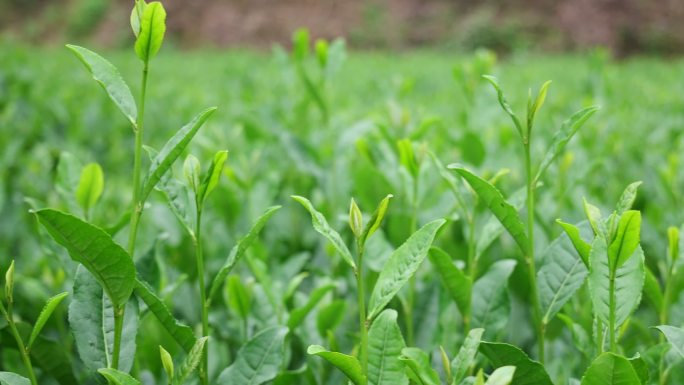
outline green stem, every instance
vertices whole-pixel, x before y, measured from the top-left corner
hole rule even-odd
[[[475,222],[473,217],[469,215],[468,220],[468,266],[468,275],[470,279],[471,284],[475,282],[477,271],[476,249],[475,234]],[[469,309],[468,313],[463,315],[464,330],[466,334],[470,330],[471,314],[471,310]],[[472,303],[472,293],[469,299]]]
[[[368,358],[368,322],[366,318],[366,313],[365,298],[362,263],[363,263],[364,246],[357,240],[357,267],[354,271],[357,283],[357,291],[359,311],[360,342],[359,353],[359,359],[361,363],[363,373],[367,378]]]
[[[118,370],[119,364],[120,353],[122,336],[124,316],[125,314],[125,304],[119,307],[114,309],[114,342],[113,347],[112,368],[113,368]]]
[[[201,224],[202,210],[201,203],[198,202],[197,207],[197,215],[195,249],[196,255],[200,297],[201,314],[202,330],[202,336],[205,337],[209,336],[208,310],[206,293],[205,276],[205,267],[202,249],[201,234]],[[208,343],[205,343],[201,361],[200,371],[199,372],[201,381],[203,385],[208,385]]]
[[[38,384],[33,368],[30,358],[29,353],[17,329],[13,319],[12,310],[12,302],[8,303],[7,310],[0,301],[0,310],[3,314],[8,323],[10,331],[16,342],[20,352],[21,358],[28,373],[29,378],[32,385],[38,385]]]
[[[540,303],[539,299],[537,281],[535,264],[534,241],[534,221],[535,183],[532,172],[530,142],[530,137],[528,132],[528,137],[524,140],[525,164],[525,168],[527,180],[527,210],[528,244],[528,253],[526,260],[528,270],[533,309],[533,314],[537,331],[537,339],[538,355],[539,361],[543,364],[545,360],[545,340],[544,336],[545,332],[545,326],[542,320]]]
[[[415,274],[410,277],[405,309],[406,328],[407,332],[406,339],[407,346],[414,346],[414,337],[413,310],[415,302],[416,282],[416,277]],[[418,174],[412,178],[412,195],[410,225],[409,229],[410,231],[410,235],[417,231],[418,223],[417,225],[418,207]]]

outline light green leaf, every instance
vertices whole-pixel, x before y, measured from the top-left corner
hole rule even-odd
[[[57,342],[39,335],[36,339],[31,347],[30,352],[31,358],[36,366],[41,368],[45,373],[55,379],[60,385],[71,385],[79,383],[74,376],[71,356],[72,352],[64,349],[63,342]]]
[[[73,45],[65,46],[70,49],[86,67],[93,77],[103,88],[107,93],[110,98],[133,126],[136,126],[137,112],[136,102],[129,88],[114,65],[94,52],[82,47]]]
[[[74,216],[52,209],[44,209],[36,211],[38,219],[55,241],[68,251],[72,259],[84,265],[98,281],[116,308],[124,305],[132,293],[135,279],[135,267],[133,261],[126,251],[111,238],[105,231]]]
[[[460,384],[463,379],[464,379],[475,362],[482,336],[485,330],[481,328],[477,328],[469,331],[456,357],[451,361],[451,370],[453,377],[453,384]]]
[[[362,245],[378,230],[387,212],[389,204],[390,199],[393,198],[393,194],[388,194],[379,204],[372,216],[370,220],[366,225],[364,229],[360,238]]]
[[[607,352],[602,354],[594,360],[585,373],[581,381],[581,385],[641,385],[641,381],[633,367],[627,359],[612,353]]]
[[[397,142],[397,146],[399,151],[400,159],[400,163],[409,173],[409,174],[415,178],[419,172],[419,166],[416,159],[413,149],[413,145],[410,139],[402,139]]]
[[[633,357],[628,359],[633,368],[640,380],[640,384],[649,384],[650,374],[648,365],[645,360],[641,357],[639,353],[635,353],[637,354]]]
[[[484,275],[477,280],[473,286],[472,309],[472,318],[471,323],[473,327],[483,327],[489,335],[494,335],[506,326],[510,311],[510,301],[507,290],[508,279],[517,263],[513,260],[501,260],[494,263]]]
[[[173,359],[169,352],[160,345],[159,347],[160,353],[160,358],[162,363],[162,367],[163,367],[167,377],[168,382],[172,383],[174,376],[174,364]]]
[[[531,96],[528,101],[527,120],[527,128],[528,136],[530,132],[531,132],[536,114],[544,103],[547,95],[548,88],[552,82],[549,80],[544,83],[541,87],[535,100],[533,104],[531,101]]]
[[[140,200],[145,201],[150,193],[161,178],[170,168],[174,162],[188,145],[199,129],[216,110],[216,107],[211,107],[198,114],[192,121],[181,128],[163,147],[152,162],[148,172],[143,183],[143,188]]]
[[[31,385],[31,382],[26,378],[14,373],[8,372],[0,372],[0,385]]]
[[[509,385],[512,383],[516,369],[516,366],[504,366],[495,370],[489,377],[484,385]]]
[[[114,307],[96,280],[83,266],[78,266],[74,281],[73,297],[69,307],[68,317],[70,326],[73,333],[79,355],[87,368],[94,371],[100,368],[111,366],[111,355],[113,351],[114,319]],[[137,302],[133,299],[127,303],[124,319],[119,366],[121,370],[128,371],[132,367],[136,349],[136,337],[138,322],[138,309]]]
[[[227,292],[228,304],[232,311],[233,311],[242,319],[247,319],[250,313],[252,301],[252,293],[242,282],[240,277],[236,275],[230,275],[227,281]]]
[[[278,373],[281,367],[284,355],[284,340],[289,329],[282,327],[270,327],[257,334],[238,351],[237,356],[233,364],[224,370],[219,377],[216,383],[218,385],[258,385],[273,380]]]
[[[632,257],[622,266],[615,271],[615,289],[614,293],[615,305],[615,326],[618,327],[624,323],[640,302],[645,277],[644,256],[642,248],[638,246]],[[602,237],[596,237],[592,245],[592,251],[590,257],[591,268],[588,280],[590,292],[595,314],[604,322],[608,324],[610,312],[610,271],[605,242]]]
[[[480,228],[479,230],[476,230],[477,238],[475,256],[478,260],[497,238],[498,239],[505,230],[501,222],[493,212]],[[526,188],[521,188],[509,197],[508,201],[514,208],[518,212],[524,207],[526,195]]]
[[[514,366],[516,368],[512,383],[516,385],[554,385],[543,365],[536,361],[531,360],[523,351],[512,345],[503,343],[483,342],[480,345],[480,352],[484,354],[490,361],[495,368],[507,366]]]
[[[605,238],[608,237],[606,226],[603,222],[601,212],[599,208],[587,202],[586,199],[583,199],[583,205],[586,216],[593,230],[595,235],[600,235]]]
[[[438,219],[427,224],[410,236],[408,240],[393,252],[388,259],[379,275],[378,279],[370,298],[368,319],[371,320],[377,316],[417,270],[420,265],[425,258],[438,230],[447,222],[443,219]]]
[[[623,215],[626,211],[631,209],[635,200],[637,195],[637,191],[642,182],[640,181],[629,184],[622,194],[617,204],[616,209],[617,215]]]
[[[208,298],[210,300],[215,296],[225,279],[237,263],[247,250],[255,241],[265,225],[274,213],[283,206],[272,206],[265,211],[253,224],[248,233],[238,240],[237,244],[232,248],[226,260],[212,282],[212,283]]]
[[[210,167],[198,190],[198,200],[200,203],[205,201],[207,197],[215,188],[218,184],[225,162],[228,156],[228,150],[216,152]]]
[[[478,196],[499,220],[515,240],[519,247],[526,256],[529,252],[528,247],[528,239],[525,231],[525,227],[515,207],[508,203],[498,189],[488,182],[473,174],[467,170],[462,168],[449,166],[461,175],[471,186]]]
[[[403,348],[399,360],[405,364],[410,380],[419,385],[440,385],[440,381],[439,374],[431,367],[428,355],[420,349],[416,348]]]
[[[166,330],[180,346],[184,349],[186,353],[191,351],[196,341],[192,328],[182,324],[174,317],[166,306],[158,296],[153,291],[148,284],[140,279],[136,279],[135,293],[139,298],[143,300],[152,314],[154,314],[157,319]]]
[[[339,233],[332,228],[328,223],[325,217],[320,212],[316,210],[308,199],[300,196],[292,196],[293,199],[300,203],[303,207],[307,209],[311,215],[313,228],[331,242],[331,243],[340,254],[345,262],[354,269],[357,268],[351,253],[339,234]]]
[[[577,226],[557,220],[557,221],[562,227],[566,234],[570,239],[575,249],[579,255],[581,259],[587,268],[589,267],[589,257],[591,249],[591,245],[587,242],[582,239],[580,233],[579,229]]]
[[[363,217],[360,209],[353,198],[351,200],[350,207],[349,216],[348,220],[350,228],[357,239],[361,239],[360,238],[363,232]]]
[[[566,234],[562,235],[552,242],[545,251],[542,259],[544,263],[537,273],[538,290],[543,317],[542,322],[547,325],[583,284],[588,274],[588,269],[578,256],[570,239]]]
[[[327,350],[321,346],[317,345],[311,345],[306,352],[311,355],[316,355],[321,357],[336,367],[347,376],[347,377],[354,385],[366,385],[367,381],[365,376],[362,371],[361,365],[356,357],[351,356],[336,352],[332,352]]]
[[[135,43],[135,51],[137,55],[143,62],[148,63],[157,53],[161,47],[166,29],[165,18],[166,20],[166,13],[163,5],[159,2],[155,1],[150,3],[145,6],[141,18],[139,22],[140,26],[140,30]]]
[[[639,244],[640,240],[641,215],[639,211],[630,210],[625,212],[620,218],[616,237],[612,242],[608,250],[611,269],[616,269],[623,265],[633,254]]]
[[[408,377],[406,376],[404,364],[398,359],[405,347],[404,340],[397,322],[397,312],[392,309],[386,309],[375,319],[370,328],[368,336],[368,385],[408,385]]]
[[[429,252],[429,258],[437,273],[438,273],[450,296],[456,303],[461,314],[470,314],[472,287],[472,280],[467,276],[458,268],[454,264],[450,255],[440,248],[432,247]]]
[[[201,168],[199,160],[193,154],[189,154],[186,158],[183,164],[183,174],[186,182],[192,191],[197,194],[200,184],[200,180]],[[160,185],[164,182],[160,181]]]
[[[535,181],[539,180],[547,169],[564,149],[568,143],[576,133],[584,124],[599,108],[595,106],[591,106],[583,109],[575,113],[567,120],[563,122],[559,131],[554,135],[551,145],[542,159],[535,177]]]
[[[201,360],[205,346],[208,340],[208,337],[202,337],[197,340],[193,347],[187,355],[185,359],[179,368],[178,368],[173,377],[173,385],[182,385],[187,378],[198,366]]]
[[[126,373],[115,369],[109,368],[102,368],[97,371],[114,385],[140,385],[141,383]]]
[[[131,12],[130,19],[130,24],[136,38],[139,36],[140,30],[140,22],[142,18],[145,8],[147,4],[144,0],[135,0],[135,4]]]
[[[292,330],[299,326],[303,322],[305,318],[330,290],[334,289],[336,285],[332,283],[327,283],[313,290],[310,294],[307,302],[304,306],[294,309],[290,314],[287,324],[288,328]]]
[[[63,292],[48,299],[37,320],[32,330],[27,346],[29,350],[40,333],[42,329],[50,317],[57,307],[66,296],[68,296],[68,292]]]
[[[662,309],[664,299],[662,290],[659,281],[649,267],[645,265],[645,274],[644,289],[644,293],[647,299],[651,301],[656,310]]]
[[[659,331],[663,333],[674,349],[684,358],[684,329],[671,326],[667,325],[661,325],[656,327]]]
[[[99,164],[95,163],[90,163],[83,168],[81,174],[78,186],[76,192],[76,199],[86,215],[87,216],[91,209],[97,202],[103,192],[104,184],[104,179],[102,170]]]
[[[481,76],[485,79],[493,86],[497,93],[498,100],[501,106],[504,110],[511,118],[521,138],[525,137],[524,136],[522,125],[510,106],[505,97],[502,90],[499,85],[496,77],[488,75]]]

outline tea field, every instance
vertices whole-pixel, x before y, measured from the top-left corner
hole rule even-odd
[[[293,47],[275,47],[269,52],[209,49],[179,50],[163,40],[162,7],[150,3],[140,9],[135,49],[94,53],[78,46],[37,48],[6,40],[0,43],[0,265],[5,284],[0,319],[0,384],[231,384],[354,385],[439,384],[684,384],[684,170],[684,60],[642,57],[617,60],[601,50],[580,54],[517,54],[501,58],[485,50],[469,54],[434,49],[397,53],[348,50],[343,41],[311,42],[303,30],[294,35]]]

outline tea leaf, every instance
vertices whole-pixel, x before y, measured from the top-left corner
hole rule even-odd
[[[600,109],[594,105],[583,109],[575,113],[567,120],[563,122],[559,131],[554,135],[551,145],[542,159],[534,180],[536,181],[540,180],[544,173],[563,150],[575,134],[594,113]]]
[[[188,376],[197,368],[200,363],[204,349],[205,345],[208,341],[208,337],[202,337],[197,340],[193,347],[187,355],[185,359],[182,364],[175,373],[173,377],[173,385],[182,385]]]
[[[357,239],[362,235],[363,229],[363,217],[360,209],[353,198],[352,199],[350,205],[349,218],[348,220],[350,228]]]
[[[0,372],[0,385],[31,385],[31,382],[26,378],[14,373],[8,372]]]
[[[347,306],[347,302],[340,299],[323,306],[318,312],[316,321],[318,332],[321,337],[326,337],[328,330],[335,330],[346,315],[345,310]]]
[[[620,198],[616,207],[616,211],[618,215],[622,215],[627,211],[631,209],[635,200],[637,195],[637,190],[642,183],[643,182],[639,181],[629,184],[622,194]]]
[[[166,306],[162,301],[152,290],[147,283],[138,278],[136,281],[135,292],[138,297],[140,297],[161,324],[180,346],[187,352],[191,351],[196,341],[192,328],[182,324],[174,317]]]
[[[577,226],[557,220],[557,223],[559,223],[571,241],[575,249],[578,253],[582,261],[588,269],[589,266],[589,257],[591,250],[591,245],[587,242],[582,239],[580,235],[580,232]]]
[[[507,366],[515,366],[516,368],[512,383],[518,385],[554,385],[543,365],[536,361],[531,360],[524,352],[515,346],[503,343],[485,342],[480,343],[480,352],[486,356],[495,368]]]
[[[249,290],[242,282],[239,276],[233,275],[227,279],[227,294],[229,307],[242,319],[246,319],[249,315],[251,307],[252,296]]]
[[[458,268],[454,264],[450,255],[443,250],[436,247],[432,247],[429,252],[428,256],[436,271],[439,275],[448,293],[457,305],[461,314],[470,314],[472,287],[472,280],[467,276]]]
[[[301,204],[304,208],[308,210],[311,215],[313,228],[331,242],[331,243],[340,254],[344,261],[355,270],[357,268],[351,253],[339,234],[339,233],[332,228],[328,223],[325,217],[320,212],[316,210],[308,199],[300,196],[290,196],[295,200]]]
[[[224,370],[219,377],[216,383],[218,385],[258,385],[270,381],[275,378],[279,371],[282,364],[283,358],[284,340],[289,329],[282,327],[270,327],[257,334],[238,351],[237,356],[233,364]]]
[[[168,380],[168,382],[172,382],[174,378],[174,363],[172,358],[169,352],[167,351],[160,345],[159,348],[161,361]]]
[[[551,243],[544,253],[543,259],[544,263],[537,273],[537,282],[541,308],[543,313],[543,323],[547,325],[583,284],[588,274],[588,270],[581,259],[576,254],[571,241],[567,235],[563,234]]]
[[[641,382],[635,370],[627,359],[612,353],[607,352],[602,354],[593,361],[583,376],[581,381],[581,385],[599,385],[608,384],[641,385]]]
[[[103,230],[66,213],[51,209],[43,209],[35,212],[40,222],[56,242],[66,249],[73,260],[84,265],[98,281],[115,307],[119,307],[126,303],[133,290],[135,275],[135,267],[131,258],[125,250],[119,245]]]
[[[37,320],[34,326],[32,331],[27,345],[27,349],[29,350],[45,325],[48,320],[57,307],[61,302],[68,294],[68,292],[63,292],[48,299]]]
[[[288,328],[292,330],[299,326],[303,322],[305,318],[330,290],[334,289],[336,285],[332,283],[328,283],[317,288],[312,291],[307,302],[304,306],[294,309],[290,314],[287,324]]]
[[[228,156],[228,151],[223,150],[216,153],[212,161],[212,163],[207,173],[198,190],[198,200],[201,204],[215,188],[217,185],[226,160]]]
[[[161,47],[166,29],[165,21],[166,17],[166,13],[163,6],[160,2],[155,1],[150,3],[145,6],[140,21],[140,30],[135,43],[135,51],[137,55],[143,62],[148,63],[157,53]]]
[[[552,82],[549,80],[542,85],[533,104],[530,97],[528,102],[527,121],[527,130],[528,136],[532,129],[535,117],[537,113],[544,103],[547,95],[548,88]]]
[[[405,373],[405,369],[404,365],[399,358],[405,346],[404,340],[397,322],[397,311],[390,309],[386,309],[375,319],[370,328],[368,336],[368,385],[408,385],[408,379]]]
[[[147,4],[144,0],[135,0],[135,4],[131,12],[130,19],[130,24],[136,38],[139,36],[140,30],[141,25],[140,24],[145,8]]]
[[[608,250],[611,268],[615,269],[621,266],[631,257],[638,246],[640,241],[641,213],[638,211],[628,210],[620,218],[616,237],[611,244]]]
[[[440,381],[439,374],[431,367],[428,355],[420,349],[416,348],[403,348],[399,360],[406,366],[408,375],[414,383],[421,385],[440,385]]]
[[[408,240],[393,252],[388,259],[379,275],[377,282],[370,297],[368,319],[371,320],[377,316],[417,270],[420,265],[425,258],[437,232],[446,222],[444,219],[438,219],[427,224],[410,236]]]
[[[265,225],[274,213],[283,206],[272,206],[265,211],[253,224],[248,233],[243,236],[231,250],[229,255],[221,268],[215,277],[212,283],[208,298],[210,300],[215,296],[225,279],[246,251],[255,241]]]
[[[362,371],[361,365],[356,357],[351,356],[336,352],[332,352],[327,350],[321,346],[317,345],[310,345],[306,352],[311,355],[316,355],[321,357],[336,367],[347,376],[348,379],[355,385],[366,385],[367,381],[365,376]]]
[[[493,335],[501,330],[507,323],[510,311],[510,300],[507,292],[508,280],[517,262],[509,259],[495,262],[484,275],[477,280],[473,286],[472,309],[472,316],[471,323],[473,327],[481,327]]]
[[[104,184],[103,172],[99,164],[95,163],[90,163],[83,168],[76,193],[76,199],[86,215],[87,216],[90,210],[97,202],[103,192]]]
[[[645,271],[644,292],[645,296],[651,301],[655,309],[662,309],[664,297],[659,281],[649,267],[645,265]]]
[[[163,147],[152,162],[148,172],[143,183],[143,188],[140,200],[145,201],[152,190],[162,177],[169,169],[174,162],[188,145],[199,129],[216,110],[216,107],[211,107],[198,114],[192,121],[181,128]]]
[[[71,352],[65,350],[63,343],[59,343],[41,336],[38,336],[32,345],[30,351],[31,358],[41,369],[55,379],[62,385],[72,385],[78,383],[73,372],[71,356]]]
[[[484,385],[508,385],[512,383],[516,370],[516,366],[503,366],[496,369],[489,377]]]
[[[482,336],[485,330],[481,328],[477,328],[469,331],[458,353],[451,363],[451,370],[453,377],[453,384],[460,384],[461,382],[466,376],[468,372],[475,362]]]
[[[129,88],[114,65],[94,52],[82,47],[73,45],[65,46],[70,49],[86,67],[93,77],[103,88],[107,93],[109,97],[134,127],[136,126],[137,112],[136,102]]]
[[[674,349],[684,358],[684,329],[666,325],[655,326],[667,339]]]
[[[386,214],[388,209],[390,199],[393,198],[393,194],[388,194],[379,204],[372,216],[370,220],[365,226],[362,234],[360,238],[362,245],[379,229]]]
[[[493,87],[497,93],[499,103],[503,109],[511,118],[521,138],[525,137],[522,125],[510,106],[505,97],[502,90],[499,85],[496,77],[489,75],[483,75],[482,77],[490,83]]]
[[[505,200],[503,196],[496,187],[465,169],[462,168],[449,166],[449,168],[453,169],[461,175],[470,185],[479,197],[498,219],[511,235],[525,255],[529,254],[528,246],[528,239],[525,231],[525,227],[515,207]]]
[[[114,385],[141,385],[141,383],[126,373],[115,369],[109,368],[102,368],[97,371],[102,375]]]

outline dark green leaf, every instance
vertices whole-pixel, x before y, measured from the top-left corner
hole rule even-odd
[[[423,351],[417,348],[403,348],[399,359],[407,367],[408,375],[413,382],[419,385],[440,385],[440,379],[438,373],[431,367],[428,355]]]
[[[432,247],[429,252],[429,259],[434,266],[442,281],[446,288],[448,293],[457,305],[461,314],[470,314],[472,287],[472,280],[467,276],[458,268],[454,264],[451,257],[443,250],[436,247]]]
[[[512,383],[516,385],[554,385],[543,365],[536,361],[531,360],[523,351],[512,345],[503,343],[483,342],[480,345],[480,350],[490,361],[495,368],[506,366],[515,366],[516,368]]]
[[[408,385],[408,379],[405,372],[404,364],[398,359],[405,347],[404,340],[397,322],[397,311],[390,309],[386,309],[375,319],[370,328],[368,336],[368,385]]]
[[[489,335],[494,335],[500,331],[507,323],[510,311],[510,301],[507,290],[508,279],[517,263],[513,260],[501,260],[494,263],[489,269],[486,274],[479,278],[473,286],[472,309],[472,318],[471,323],[473,327],[483,327]]]
[[[284,340],[289,329],[282,327],[270,327],[257,334],[238,351],[236,359],[233,364],[224,370],[219,377],[216,383],[218,385],[258,385],[273,380],[280,370],[284,356]]]

